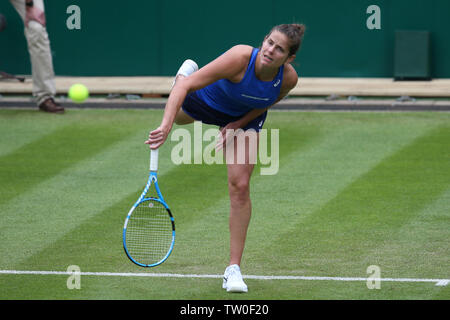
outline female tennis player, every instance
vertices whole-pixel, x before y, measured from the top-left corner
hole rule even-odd
[[[287,95],[297,84],[298,76],[294,68],[290,63],[294,60],[301,43],[305,28],[303,24],[282,24],[274,27],[264,39],[260,49],[245,45],[236,45],[199,70],[195,62],[187,59],[177,73],[174,86],[169,96],[162,121],[158,128],[150,132],[149,139],[145,142],[153,149],[159,148],[166,140],[174,122],[179,125],[191,123],[196,120],[219,126],[223,137],[224,152],[230,139],[237,141],[236,137],[227,137],[226,133],[239,129],[260,131],[266,118],[267,110]],[[229,229],[230,233],[230,261],[224,275],[223,288],[230,292],[247,292],[247,286],[244,282],[240,270],[241,261],[251,214],[251,205],[249,185],[254,165],[248,161],[250,157],[249,143],[245,144],[246,162],[237,163],[227,160],[228,184],[230,203]],[[237,142],[232,147],[238,148]]]

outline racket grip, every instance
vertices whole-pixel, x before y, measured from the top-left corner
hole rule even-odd
[[[151,149],[150,156],[150,171],[154,171],[156,172],[158,168],[158,149]]]

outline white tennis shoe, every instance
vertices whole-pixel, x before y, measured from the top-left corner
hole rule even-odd
[[[244,283],[243,278],[241,274],[240,267],[236,264],[227,267],[224,274],[222,287],[228,291],[226,292],[237,292],[244,293],[248,292],[248,289],[246,284]]]
[[[174,86],[176,79],[178,75],[182,75],[186,77],[195,72],[198,70],[198,66],[196,62],[190,59],[186,59],[188,60],[185,60],[179,69],[176,75],[174,81],[173,79],[172,87]]]

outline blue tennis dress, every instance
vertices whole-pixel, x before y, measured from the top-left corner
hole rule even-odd
[[[241,116],[256,108],[266,108],[274,104],[279,96],[283,77],[284,65],[281,66],[275,78],[271,81],[262,81],[257,78],[255,74],[255,65],[256,59],[259,49],[255,47],[252,52],[251,58],[245,74],[240,83],[234,83],[226,79],[221,79],[206,87],[196,91],[198,97],[213,109],[232,116]]]

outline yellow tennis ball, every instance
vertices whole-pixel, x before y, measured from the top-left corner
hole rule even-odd
[[[86,86],[82,84],[75,84],[71,86],[68,93],[69,97],[76,103],[81,103],[85,101],[88,97],[89,96],[89,92]]]

